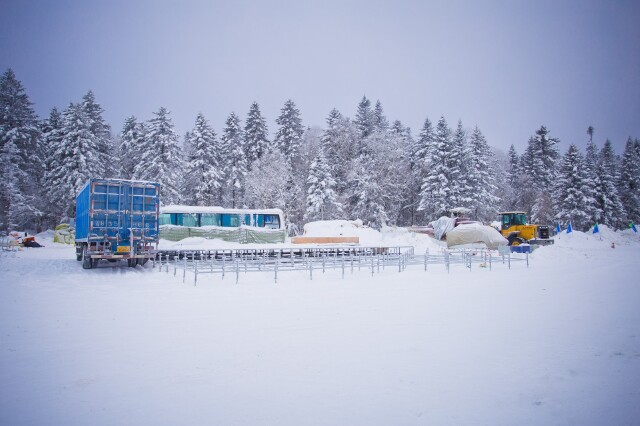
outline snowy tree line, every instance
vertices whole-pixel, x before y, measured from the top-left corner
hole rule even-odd
[[[163,204],[218,205],[226,207],[283,208],[289,227],[298,228],[307,221],[339,218],[360,219],[372,226],[425,224],[456,207],[467,207],[475,220],[491,221],[499,210],[524,210],[537,222],[568,224],[585,229],[596,221],[619,228],[640,219],[640,141],[628,139],[622,158],[616,155],[609,140],[599,150],[593,141],[593,128],[588,129],[589,142],[584,156],[573,143],[562,156],[557,141],[543,125],[529,140],[525,152],[518,154],[512,144],[507,156],[490,147],[478,126],[468,131],[459,120],[454,130],[442,116],[435,125],[427,118],[417,137],[398,120],[389,122],[379,101],[373,105],[365,95],[359,103],[353,120],[335,109],[329,112],[325,128],[304,128],[301,115],[292,99],[285,102],[276,121],[275,138],[270,138],[269,127],[256,101],[250,106],[245,121],[232,111],[218,135],[204,115],[198,113],[192,129],[181,138],[175,131],[170,112],[163,106],[146,122],[131,115],[116,135],[102,117],[104,112],[90,90],[78,103],[70,103],[62,112],[53,107],[48,118],[38,119],[24,88],[11,69],[0,78],[0,230],[47,228],[74,216],[75,195],[89,177],[111,177],[161,182]]]

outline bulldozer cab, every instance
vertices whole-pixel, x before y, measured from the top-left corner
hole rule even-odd
[[[503,212],[499,213],[499,217],[501,224],[501,229],[506,230],[514,226],[527,225],[526,213],[522,212]]]

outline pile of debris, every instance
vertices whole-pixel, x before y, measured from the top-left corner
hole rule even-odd
[[[19,232],[13,231],[9,233],[8,244],[9,246],[18,247],[23,247],[34,248],[45,247],[38,243],[33,235],[30,235],[26,232]]]

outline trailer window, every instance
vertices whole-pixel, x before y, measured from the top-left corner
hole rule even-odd
[[[279,215],[267,214],[268,215],[264,215],[265,228],[266,227],[272,229],[279,229],[280,227],[280,220]]]
[[[222,226],[227,227],[238,227],[240,226],[240,222],[239,215],[235,214],[222,214]]]
[[[208,214],[210,213],[204,214],[204,213],[200,215],[200,225],[203,226],[222,226],[221,218],[221,214]]]
[[[196,214],[188,213],[181,213],[177,214],[177,225],[183,226],[198,227],[197,216]]]
[[[162,213],[164,214],[160,214],[159,223],[161,225],[168,225],[172,224],[171,216],[173,216],[169,213]]]

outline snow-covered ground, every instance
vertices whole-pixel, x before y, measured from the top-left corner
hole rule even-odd
[[[427,424],[486,425],[617,425],[638,424],[640,417],[640,286],[638,276],[640,240],[632,231],[615,233],[601,226],[601,237],[577,232],[556,237],[556,245],[535,250],[528,269],[522,264],[469,271],[460,265],[447,274],[445,268],[410,268],[401,273],[389,270],[373,276],[363,270],[341,279],[338,270],[315,275],[312,282],[304,272],[282,273],[276,285],[271,275],[241,275],[239,283],[219,276],[199,276],[197,288],[151,266],[131,268],[106,264],[95,270],[82,270],[72,247],[52,243],[46,234],[37,239],[47,247],[0,254],[0,425],[137,425],[141,424],[228,425],[423,425]],[[379,234],[370,233],[364,242],[414,246],[437,251],[438,244],[426,237],[388,228]]]

